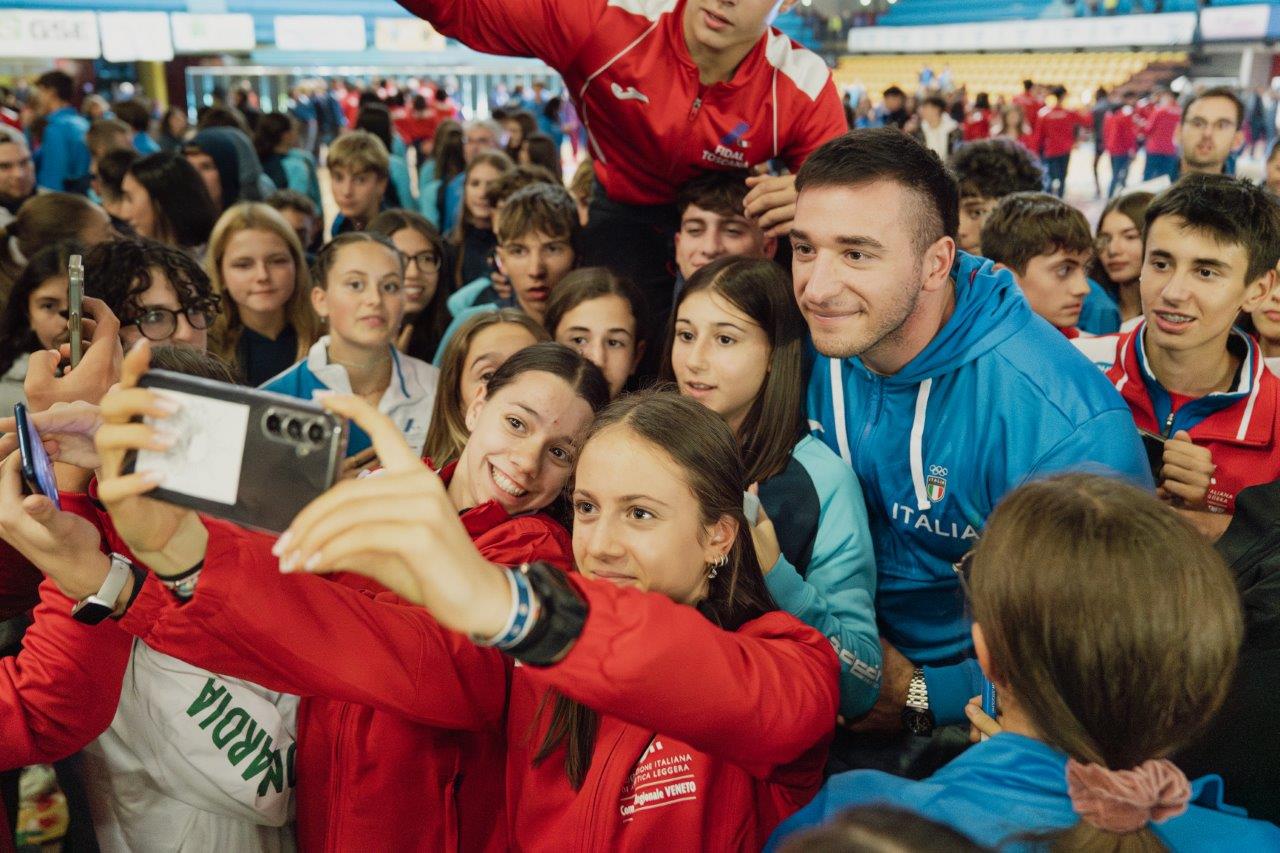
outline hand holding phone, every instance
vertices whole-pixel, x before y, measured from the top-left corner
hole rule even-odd
[[[56,508],[61,509],[56,480],[51,462],[40,437],[31,423],[26,405],[18,402],[14,407],[14,416],[17,428],[21,470],[24,482],[29,493],[43,495],[51,500]]]

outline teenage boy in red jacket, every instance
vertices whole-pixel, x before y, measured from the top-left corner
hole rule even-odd
[[[561,73],[586,130],[597,181],[603,191],[593,194],[583,264],[602,264],[630,277],[644,290],[654,328],[663,328],[672,299],[671,243],[678,221],[674,203],[678,188],[703,170],[749,168],[780,158],[793,174],[814,149],[848,129],[840,98],[825,61],[768,26],[777,14],[796,5],[794,0],[420,0],[399,0],[408,10],[429,21],[442,33],[486,53],[538,57]],[[771,238],[788,234],[796,197],[793,175],[752,178],[745,211]]]
[[[1188,175],[1153,201],[1146,213],[1144,264],[1141,279],[1143,322],[1119,339],[1117,355],[1108,375],[1129,405],[1138,428],[1164,437],[1163,466],[1157,477],[1158,493],[1214,539],[1228,526],[1240,489],[1280,479],[1280,381],[1266,368],[1257,341],[1233,327],[1239,313],[1255,310],[1267,297],[1276,280],[1276,265],[1280,258],[1280,209],[1264,190],[1250,182],[1219,175]]]

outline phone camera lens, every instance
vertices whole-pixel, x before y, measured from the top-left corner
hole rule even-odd
[[[272,412],[267,415],[265,422],[266,429],[269,434],[276,435],[281,435],[282,421],[280,414]]]
[[[307,433],[308,439],[314,443],[321,444],[326,438],[327,432],[323,425],[319,423],[313,422],[308,426]]]
[[[301,440],[303,432],[302,423],[299,419],[291,417],[286,422],[285,429],[289,438],[296,440]]]

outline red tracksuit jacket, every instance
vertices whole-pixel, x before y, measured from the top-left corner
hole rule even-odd
[[[317,711],[299,715],[298,828],[300,845],[307,850],[433,850],[489,844],[531,850],[758,850],[775,826],[817,792],[838,702],[838,662],[823,636],[783,612],[768,613],[734,633],[719,630],[695,610],[656,595],[571,577],[591,609],[582,635],[564,660],[546,669],[527,668],[444,629],[420,608],[390,605],[317,578],[280,575],[265,538],[210,520],[210,547],[195,598],[180,606],[152,579],[121,623],[159,650],[270,684],[305,687],[304,707],[325,709],[323,743],[316,743]],[[562,751],[534,768],[529,759],[550,721],[536,715],[548,687],[599,708],[602,716],[591,769],[582,790],[573,791],[564,773]],[[537,558],[526,545],[508,549],[507,563]],[[506,775],[492,763],[506,733]],[[537,539],[530,517],[522,519],[521,539]],[[376,723],[378,716],[399,721],[398,733]],[[469,796],[497,786],[487,801],[468,801]],[[480,828],[495,830],[498,839],[476,837]],[[478,740],[490,751],[466,749]]]
[[[211,537],[195,597],[181,605],[152,577],[120,624],[157,650],[208,669],[302,696],[297,719],[297,836],[300,850],[339,853],[357,850],[384,851],[499,850],[506,849],[500,707],[489,716],[471,715],[441,720],[427,712],[424,694],[445,678],[437,671],[473,646],[464,636],[435,629],[429,616],[368,579],[338,574],[333,579],[281,574],[270,549],[274,539],[220,521],[206,520]],[[569,535],[545,514],[510,517],[494,502],[465,511],[460,517],[481,553],[494,562],[513,565],[542,559],[567,570],[572,563]],[[505,691],[505,672],[468,674],[460,691]]]
[[[0,659],[0,770],[55,761],[77,752],[104,732],[114,719],[134,638],[110,618],[92,627],[73,620],[70,612],[75,603],[60,592],[51,580],[38,581],[38,602],[18,655]],[[8,579],[42,577],[34,566],[7,543],[0,543],[0,574]],[[60,496],[64,510],[81,515],[103,530],[106,516],[87,494],[62,492]],[[13,834],[0,812],[0,853],[13,849]]]
[[[1238,385],[1229,392],[1216,393],[1181,404],[1174,412],[1171,398],[1149,371],[1142,343],[1144,323],[1120,337],[1116,360],[1107,375],[1128,404],[1138,428],[1168,436],[1186,429],[1195,444],[1209,449],[1216,467],[1206,500],[1211,511],[1234,513],[1236,495],[1245,487],[1268,483],[1280,478],[1280,380],[1267,369],[1256,341],[1242,332],[1233,332],[1233,345],[1241,350],[1243,358]]]
[[[1146,139],[1145,145],[1147,154],[1172,155],[1177,153],[1176,137],[1181,120],[1181,110],[1176,106],[1161,106],[1153,109],[1143,129]]]
[[[847,130],[844,112],[829,69],[822,59],[771,28],[742,62],[729,82],[703,86],[682,34],[682,13],[686,0],[398,0],[406,9],[430,21],[440,32],[482,52],[540,58],[561,74],[588,134],[596,175],[611,200],[643,206],[673,202],[677,189],[702,170],[750,167],[780,156],[794,172],[815,148]]]
[[[1103,128],[1103,143],[1108,154],[1120,156],[1132,156],[1136,153],[1138,142],[1138,130],[1132,108],[1126,106],[1112,111],[1105,116]]]
[[[1033,151],[1046,158],[1052,158],[1068,155],[1074,147],[1077,127],[1091,127],[1092,117],[1084,113],[1071,111],[1059,106],[1045,107],[1040,110],[1033,134]]]

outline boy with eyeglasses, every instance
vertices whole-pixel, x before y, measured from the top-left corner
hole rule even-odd
[[[126,349],[144,337],[155,343],[185,346],[204,351],[207,347],[207,331],[219,313],[220,298],[213,290],[207,274],[187,252],[144,238],[129,238],[98,244],[85,256],[85,295],[102,299],[121,322],[120,340]]]

